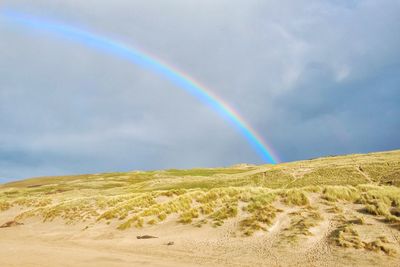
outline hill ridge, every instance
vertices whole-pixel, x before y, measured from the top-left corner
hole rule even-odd
[[[166,266],[175,266],[184,259],[184,266],[210,265],[235,266],[274,265],[297,266],[312,265],[319,266],[326,265],[347,266],[350,259],[354,266],[370,266],[374,265],[399,266],[400,248],[400,150],[385,152],[329,157],[270,165],[245,165],[223,168],[201,168],[185,170],[140,171],[34,178],[1,185],[0,190],[0,243],[24,247],[25,243],[18,243],[15,236],[34,247],[48,246],[49,242],[61,250],[58,240],[64,240],[69,246],[65,253],[78,244],[97,256],[100,242],[105,247],[118,247],[115,253],[128,264],[119,266],[128,266],[139,263],[126,256],[127,250],[140,260],[150,259],[151,265]],[[6,255],[0,251],[0,263],[10,265]],[[158,238],[146,240],[137,240],[136,236],[153,236]],[[99,262],[108,267],[107,259]],[[85,255],[76,258],[78,263]],[[53,265],[61,263],[54,259]],[[157,260],[166,257],[166,262]],[[105,255],[111,255],[107,249]]]

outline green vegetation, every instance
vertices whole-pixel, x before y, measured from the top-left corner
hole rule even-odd
[[[171,222],[201,227],[207,225],[214,227],[222,227],[227,221],[234,220],[242,235],[250,236],[257,232],[267,231],[277,221],[277,216],[283,212],[280,208],[290,209],[288,226],[281,231],[282,238],[290,242],[313,235],[313,229],[321,224],[326,214],[334,215],[340,224],[331,236],[337,246],[361,248],[393,254],[384,238],[367,242],[362,240],[356,227],[367,227],[366,218],[372,218],[383,221],[395,229],[400,229],[400,151],[331,157],[272,165],[250,166],[244,165],[227,168],[182,170],[144,171],[36,178],[0,185],[0,213],[18,207],[22,211],[15,217],[15,221],[22,221],[30,217],[39,217],[45,222],[61,219],[69,224],[86,222],[97,223],[105,223],[120,230],[126,230]],[[346,205],[357,205],[359,216],[345,217]]]
[[[165,171],[166,175],[181,176],[212,176],[218,174],[234,174],[241,173],[254,169],[253,167],[248,167],[244,169],[228,168],[224,168],[204,169],[194,169],[186,170],[170,169]]]

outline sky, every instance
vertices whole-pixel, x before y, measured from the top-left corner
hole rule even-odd
[[[400,0],[265,1],[195,0],[186,1],[76,0],[3,0],[0,7],[85,30],[145,51],[182,71],[198,81],[240,113],[274,151],[282,162],[332,155],[400,149]],[[22,27],[8,22],[0,17],[0,182],[36,176],[157,169],[228,166],[239,163],[261,164],[265,163],[235,127],[208,106],[159,75],[111,55],[55,35]]]

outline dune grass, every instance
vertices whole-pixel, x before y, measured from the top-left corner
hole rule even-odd
[[[267,231],[268,226],[272,225],[274,219],[275,219],[276,215],[279,210],[273,206],[268,204],[262,204],[259,202],[250,205],[245,209],[250,215],[241,220],[239,225],[242,232],[245,236],[251,236],[255,232],[261,230]]]
[[[309,200],[305,193],[301,190],[297,189],[292,189],[285,192],[284,193],[284,203],[288,205],[293,205],[302,206],[307,205],[309,204]]]
[[[11,206],[12,205],[8,202],[4,201],[0,201],[0,212],[3,211],[4,211],[8,210]]]
[[[354,201],[360,198],[360,194],[356,187],[350,186],[329,186],[324,188],[323,193],[323,198],[329,201],[334,202],[338,201],[339,200]]]
[[[342,225],[335,230],[332,234],[332,237],[334,241],[336,241],[337,245],[343,247],[348,248],[352,247],[357,249],[364,248],[364,244],[361,240],[358,233],[351,225],[345,224],[346,225]]]
[[[323,218],[318,210],[310,206],[307,206],[297,211],[292,212],[289,214],[291,219],[289,226],[283,230],[282,235],[282,241],[288,242],[290,243],[294,243],[298,242],[301,238],[312,235],[310,229],[319,225]]]
[[[347,221],[340,217],[338,215],[337,219],[340,223],[338,227],[331,234],[330,239],[334,242],[340,247],[349,248],[361,249],[378,252],[382,252],[388,255],[392,256],[396,255],[396,251],[393,246],[385,236],[379,236],[376,240],[368,241],[363,241],[359,233],[355,228],[355,225],[364,225],[365,221],[361,218],[354,220]]]
[[[15,220],[24,220],[30,217],[39,217],[45,222],[61,219],[68,223],[94,222],[111,224],[119,230],[126,230],[160,224],[172,220],[176,223],[200,227],[205,225],[220,227],[230,220],[237,220],[238,229],[244,236],[250,236],[259,231],[267,231],[281,211],[276,205],[283,205],[296,211],[290,213],[290,226],[283,231],[284,238],[295,242],[299,238],[311,235],[310,229],[319,225],[322,219],[320,211],[312,205],[314,201],[325,203],[328,212],[340,215],[343,211],[343,205],[355,203],[364,207],[364,212],[379,219],[384,219],[386,223],[400,227],[400,176],[400,151],[330,157],[272,165],[250,166],[239,166],[227,168],[180,170],[143,171],[34,178],[0,185],[0,213],[14,207],[23,209]],[[345,225],[336,232],[335,237],[339,246],[360,246],[353,225],[362,225],[366,222],[360,217]],[[374,250],[382,247],[381,240],[371,244],[363,243],[363,247]]]

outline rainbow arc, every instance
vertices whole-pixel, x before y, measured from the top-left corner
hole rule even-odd
[[[20,25],[28,28],[41,30],[61,36],[85,45],[119,57],[129,61],[137,65],[150,70],[162,76],[180,88],[183,89],[209,106],[228,121],[235,126],[238,131],[243,135],[256,152],[260,155],[264,162],[275,164],[279,162],[278,157],[273,150],[250,125],[246,122],[242,116],[218,96],[185,73],[155,57],[138,49],[99,35],[73,27],[44,20],[9,10],[1,10],[0,16],[4,18],[11,23]]]

